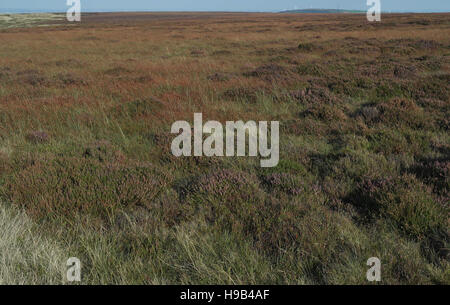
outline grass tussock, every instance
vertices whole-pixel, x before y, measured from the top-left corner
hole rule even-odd
[[[0,276],[0,284],[13,284],[17,285],[24,284],[62,284],[66,259],[68,259],[66,252],[56,243],[44,235],[36,231],[36,225],[29,219],[27,215],[19,211],[12,207],[8,207],[3,203],[0,209],[0,259],[1,263]]]

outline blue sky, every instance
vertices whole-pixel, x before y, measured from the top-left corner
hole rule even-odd
[[[284,9],[323,8],[328,8],[355,9],[362,10],[366,9],[366,0],[81,0],[82,8],[83,11],[118,11],[122,10],[133,11],[138,11],[142,10],[149,11],[279,11]],[[450,0],[381,0],[382,11],[445,11],[450,12]],[[66,11],[66,0],[0,0],[0,11],[7,9],[23,9],[33,11]]]

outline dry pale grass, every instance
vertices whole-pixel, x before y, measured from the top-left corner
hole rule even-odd
[[[0,209],[0,284],[59,284],[63,283],[63,277],[65,270],[65,263],[68,258],[58,244],[44,236],[36,230],[37,228],[24,213],[17,210],[2,203]]]

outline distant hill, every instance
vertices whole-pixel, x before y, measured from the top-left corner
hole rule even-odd
[[[35,9],[26,9],[8,8],[0,8],[0,14],[22,14],[41,13],[52,13],[65,12],[65,10],[63,9],[58,10],[52,9],[41,9],[43,10]]]
[[[298,10],[286,10],[279,12],[282,13],[327,13],[365,13],[365,11],[357,10],[352,10],[334,9],[302,9]]]

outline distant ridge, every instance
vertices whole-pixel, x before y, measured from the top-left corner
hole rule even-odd
[[[58,13],[65,12],[65,10],[61,9],[62,10],[46,9],[39,10],[37,9],[27,9],[7,8],[0,8],[0,14],[25,14],[44,13]]]
[[[297,10],[286,10],[279,12],[282,13],[365,13],[365,11],[358,10],[354,10],[334,9],[299,9]]]

